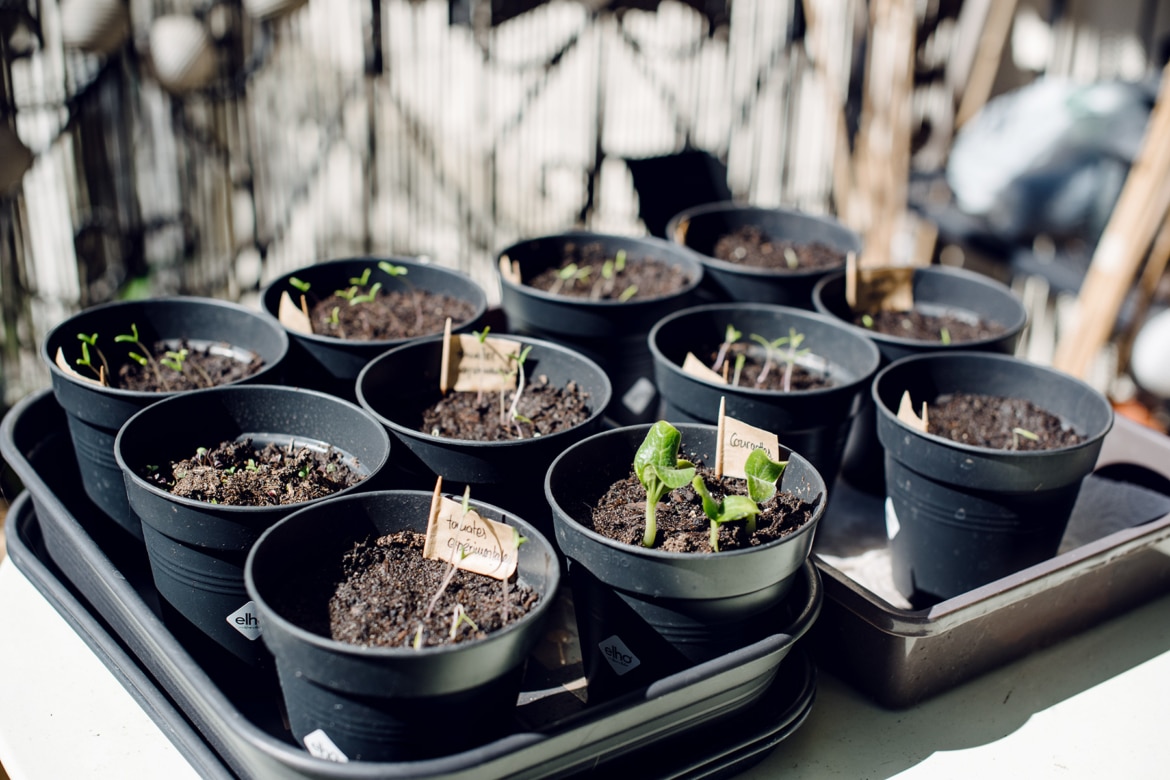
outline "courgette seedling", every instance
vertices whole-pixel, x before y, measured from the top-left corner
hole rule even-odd
[[[645,525],[642,543],[644,547],[653,547],[657,536],[656,515],[657,504],[671,491],[685,485],[695,477],[694,464],[678,457],[681,441],[681,433],[667,421],[657,421],[650,429],[634,456],[633,470],[646,492]]]
[[[710,520],[710,532],[709,541],[713,551],[719,552],[718,539],[719,527],[724,523],[745,520],[747,534],[754,534],[756,527],[755,517],[761,512],[760,505],[769,502],[777,493],[777,483],[787,465],[787,461],[781,462],[772,461],[763,449],[756,449],[748,456],[744,466],[747,477],[748,495],[727,495],[717,502],[710,493],[702,477],[696,474],[691,482],[692,486],[701,499],[704,512]]]

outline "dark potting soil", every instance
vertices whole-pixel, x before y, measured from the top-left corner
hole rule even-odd
[[[533,610],[540,596],[532,587],[518,582],[515,576],[508,582],[455,568],[445,562],[423,558],[424,534],[413,531],[403,531],[358,543],[343,559],[344,580],[338,584],[329,604],[330,634],[334,640],[365,646],[413,647],[420,625],[424,628],[420,647],[450,644],[483,638]],[[459,619],[459,608],[469,619]]]
[[[887,335],[922,341],[957,343],[993,338],[1004,333],[1005,329],[1001,324],[980,319],[974,321],[970,318],[947,313],[935,315],[916,310],[904,311],[888,311],[855,315],[853,324]],[[945,340],[943,334],[944,329],[946,333]]]
[[[812,370],[793,362],[787,387],[785,383],[785,374],[788,369],[788,362],[773,360],[770,365],[765,362],[762,348],[751,344],[735,343],[728,350],[727,361],[729,365],[727,375],[728,383],[738,387],[786,392],[814,390],[832,387],[835,383],[827,372]],[[741,370],[738,383],[734,382],[735,378],[735,361],[738,354],[745,354],[745,361]],[[709,353],[708,365],[713,366],[718,356],[718,349]],[[722,365],[718,371],[722,373]]]
[[[527,282],[529,286],[554,294],[577,298],[597,300],[639,300],[670,295],[682,290],[692,280],[688,274],[665,261],[650,257],[625,257],[623,269],[617,270],[616,257],[607,255],[602,244],[595,242],[581,246],[571,243],[565,244],[563,257],[559,266],[546,269]],[[607,261],[614,266],[607,279]]]
[[[121,389],[148,392],[178,392],[213,387],[241,380],[263,369],[264,362],[259,356],[223,345],[210,345],[195,347],[185,341],[176,343],[161,341],[149,345],[150,359],[145,367],[134,361],[121,365],[111,386]],[[166,360],[170,365],[161,364],[159,360]],[[241,359],[241,355],[246,355],[247,359]]]
[[[664,551],[710,553],[710,520],[703,511],[701,498],[690,484],[669,493],[659,505],[656,512],[657,537],[655,547]],[[750,536],[746,531],[746,522],[740,521],[722,524],[718,532],[719,551],[723,551],[761,545],[791,534],[812,519],[816,507],[791,494],[778,492],[773,499],[761,507],[763,511],[756,517],[756,532]],[[632,471],[628,477],[613,484],[595,505],[592,516],[592,528],[598,533],[626,544],[641,545],[644,531],[646,492]],[[730,493],[747,495],[746,480],[726,477],[717,480],[713,469],[698,465],[698,474],[703,477],[713,498],[718,501]],[[697,456],[689,456],[690,461],[698,463]]]
[[[516,412],[531,422],[513,421],[505,418],[514,396],[513,392],[506,392],[503,405],[505,420],[501,426],[501,401],[499,392],[485,393],[481,396],[475,392],[451,392],[424,411],[420,431],[434,435],[473,441],[500,441],[531,437],[535,434],[546,435],[569,429],[585,422],[591,413],[588,403],[589,395],[571,380],[563,389],[550,384],[547,376],[539,375],[528,382],[522,393]]]
[[[187,459],[172,463],[168,474],[149,466],[143,476],[174,495],[210,503],[241,506],[287,505],[331,495],[363,480],[365,476],[346,463],[342,455],[334,450],[321,451],[307,447],[269,443],[260,448],[254,447],[251,439],[227,441]]]
[[[717,259],[743,266],[785,272],[817,270],[844,267],[847,254],[820,242],[799,243],[787,240],[770,238],[756,225],[744,225],[732,233],[723,236],[716,242],[713,252]]]
[[[471,302],[451,296],[420,289],[412,291],[379,291],[373,300],[355,303],[334,293],[310,306],[310,317],[314,334],[356,341],[394,340],[424,336],[443,332],[446,320],[449,316],[454,324],[465,323],[473,317],[475,310]]]
[[[974,394],[955,393],[939,397],[934,403],[928,405],[928,432],[962,443],[987,448],[1011,450],[1046,450],[1072,446],[1084,440],[1074,430],[1064,428],[1058,417],[1024,399]]]

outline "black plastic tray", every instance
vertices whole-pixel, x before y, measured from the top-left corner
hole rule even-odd
[[[810,637],[818,664],[840,676],[885,707],[907,707],[1170,591],[1170,438],[1119,416],[1105,440],[1096,470],[1085,481],[1057,556],[971,591],[916,610],[892,590],[882,497],[859,492],[840,480],[830,492],[830,507],[818,530],[813,558],[822,574],[826,594],[823,612]]]
[[[95,510],[79,488],[64,416],[48,390],[23,399],[0,424],[0,450],[26,486],[29,499],[18,500],[8,547],[14,563],[44,592],[77,594],[75,600],[50,599],[79,630],[103,633],[126,646],[123,654],[101,654],[120,679],[127,680],[123,665],[139,665],[137,681],[154,680],[143,700],[147,710],[200,770],[209,752],[220,761],[219,773],[250,777],[372,778],[377,777],[562,777],[613,771],[665,777],[713,777],[742,771],[797,729],[810,711],[815,694],[815,668],[803,652],[789,652],[818,615],[822,598],[820,577],[810,561],[793,596],[794,625],[752,645],[662,680],[623,698],[587,709],[559,685],[536,676],[521,698],[517,721],[530,724],[495,742],[459,754],[415,762],[337,764],[312,757],[290,740],[274,701],[236,690],[196,661],[163,620],[142,547]],[[193,734],[202,739],[209,750],[201,750]]]

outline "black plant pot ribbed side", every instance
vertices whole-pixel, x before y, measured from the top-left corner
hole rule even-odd
[[[293,734],[299,742],[320,744],[322,735],[352,761],[407,761],[458,752],[495,739],[514,727],[513,713],[519,692],[521,666],[541,635],[555,602],[561,573],[552,544],[526,521],[472,496],[472,504],[482,516],[514,526],[529,540],[519,548],[518,578],[539,593],[539,604],[524,617],[481,640],[415,650],[409,647],[369,648],[338,642],[315,630],[328,615],[327,604],[341,570],[342,556],[357,542],[403,529],[425,530],[432,493],[425,491],[379,491],[329,500],[292,514],[264,533],[249,555],[246,570],[247,591],[259,608],[264,641],[274,655]]]
[[[1009,287],[982,274],[966,270],[939,266],[915,268],[912,283],[916,308],[933,315],[948,314],[1000,324],[1002,333],[984,339],[946,344],[886,335],[853,324],[853,316],[845,296],[845,277],[843,272],[827,276],[813,289],[813,303],[817,311],[835,318],[854,330],[871,338],[882,354],[882,367],[903,357],[921,354],[975,351],[1007,354],[1012,352],[1027,321],[1027,313],[1021,300]],[[870,493],[881,494],[885,487],[883,472],[883,452],[877,438],[875,408],[868,398],[850,434],[843,457],[843,475],[853,485]]]
[[[776,434],[783,445],[809,459],[815,469],[831,482],[839,471],[843,448],[854,421],[868,397],[870,383],[879,366],[880,356],[871,340],[829,317],[789,307],[750,303],[707,304],[671,314],[655,325],[648,340],[655,363],[655,379],[664,401],[664,418],[671,421],[717,423],[720,399],[726,399],[726,415]],[[754,332],[772,341],[794,328],[805,337],[801,346],[823,361],[832,386],[816,390],[784,392],[718,384],[686,373],[681,368],[688,351],[705,361],[707,355],[716,352],[730,323],[743,333],[745,341]]]
[[[887,520],[895,585],[911,601],[934,601],[953,597],[1052,557],[1056,553],[1083,480],[1094,468],[1103,440],[1114,419],[1109,400],[1088,385],[1064,373],[1010,356],[975,352],[956,352],[911,356],[891,363],[876,376],[872,391],[877,410],[877,433],[886,453]],[[1081,444],[1052,450],[1016,451],[970,446],[912,429],[896,415],[903,394],[908,389],[915,407],[956,391],[1028,400],[1057,417],[1083,437]]]
[[[703,267],[693,252],[660,239],[619,236],[577,231],[524,240],[501,251],[496,260],[501,289],[501,304],[511,331],[557,342],[573,348],[598,363],[610,378],[614,393],[605,415],[620,425],[657,420],[659,398],[653,382],[653,364],[645,339],[651,327],[666,314],[694,303],[695,292],[703,278]],[[629,258],[654,258],[680,269],[690,280],[676,294],[624,302],[608,300],[595,301],[550,294],[499,275],[499,260],[505,257],[519,266],[521,280],[529,280],[546,269],[560,266],[567,245],[583,246],[598,243],[609,257],[624,249]]]
[[[720,202],[693,207],[677,214],[669,221],[666,234],[669,239],[696,252],[704,265],[705,273],[702,291],[715,301],[752,302],[783,305],[812,310],[812,289],[820,280],[844,267],[844,257],[850,252],[861,253],[862,241],[859,235],[831,217],[803,213],[792,209],[759,207],[728,202]],[[838,268],[785,271],[745,266],[716,258],[715,248],[720,239],[746,226],[754,226],[771,239],[789,241],[799,244],[821,243],[842,253],[842,265]]]
[[[456,270],[407,258],[387,257],[352,257],[321,262],[292,271],[277,278],[264,289],[261,299],[264,311],[274,319],[278,318],[281,295],[286,291],[297,301],[301,293],[288,282],[294,277],[310,285],[310,294],[329,295],[336,289],[348,287],[350,278],[361,276],[365,270],[370,269],[370,283],[381,282],[383,291],[407,292],[414,289],[445,295],[472,303],[474,312],[471,318],[452,322],[453,332],[468,332],[478,326],[487,309],[487,297],[483,289],[468,276]],[[358,374],[369,361],[384,352],[414,339],[368,340],[341,339],[319,334],[306,334],[286,329],[291,341],[294,360],[290,361],[293,371],[288,383],[330,393],[351,401],[356,401],[354,386]],[[381,260],[407,268],[405,276],[392,276],[377,267]]]
[[[473,496],[519,514],[548,535],[553,531],[542,484],[550,462],[568,446],[602,429],[604,412],[613,394],[607,375],[594,362],[570,347],[525,336],[507,335],[511,339],[531,348],[524,364],[528,379],[546,375],[551,385],[562,388],[571,382],[588,395],[590,417],[575,427],[547,435],[502,441],[461,440],[420,431],[423,411],[442,397],[439,389],[442,337],[416,341],[386,352],[363,368],[356,385],[359,403],[388,430],[397,443],[394,467],[399,486],[420,489],[432,489],[437,475],[444,478],[444,489],[459,494],[469,485]]]
[[[160,402],[132,416],[117,436],[115,450],[131,509],[141,523],[155,586],[169,609],[164,615],[184,636],[197,638],[208,659],[233,658],[253,666],[267,666],[271,659],[259,639],[256,611],[244,588],[244,564],[250,548],[264,530],[296,510],[323,502],[323,498],[297,504],[232,507],[175,496],[142,477],[148,465],[166,468],[171,462],[193,456],[199,447],[213,448],[221,442],[250,436],[257,447],[269,442],[343,452],[344,462],[367,478],[334,496],[375,489],[390,454],[390,438],[372,417],[354,404],[318,391],[276,386],[250,385],[191,392]]]
[[[143,538],[140,526],[128,507],[122,474],[114,457],[114,441],[120,427],[134,414],[153,403],[171,397],[175,393],[130,391],[100,386],[71,377],[55,364],[55,355],[60,348],[71,366],[80,355],[78,333],[99,335],[98,344],[113,368],[126,362],[135,345],[114,342],[114,336],[128,332],[132,324],[136,326],[143,343],[187,340],[197,345],[223,343],[242,353],[258,354],[265,363],[261,371],[234,384],[282,383],[290,346],[286,333],[266,315],[239,305],[220,300],[191,297],[174,297],[110,303],[89,308],[61,322],[48,333],[41,347],[42,359],[49,365],[53,390],[60,405],[66,410],[70,433],[77,455],[84,490],[91,500],[121,527],[137,539]]]
[[[756,547],[705,554],[690,554],[624,544],[592,531],[590,517],[594,504],[614,482],[626,477],[650,424],[602,431],[566,449],[549,467],[544,487],[552,511],[557,544],[566,557],[592,702],[638,688],[663,676],[726,653],[762,637],[778,625],[771,618],[783,603],[811,550],[815,529],[825,509],[826,487],[822,477],[799,453],[787,453],[788,461],[779,489],[795,494],[817,507],[811,520],[787,537]],[[682,435],[682,455],[706,453],[708,461],[715,456],[716,426],[683,423],[676,426]]]

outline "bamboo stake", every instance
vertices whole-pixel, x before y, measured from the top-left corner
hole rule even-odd
[[[991,0],[984,23],[974,63],[963,90],[955,121],[956,128],[960,127],[980,110],[989,98],[998,72],[1004,49],[1012,27],[1018,0]]]
[[[1076,316],[1071,328],[1060,338],[1054,360],[1055,367],[1077,377],[1085,377],[1093,359],[1109,339],[1122,303],[1157,228],[1170,206],[1170,63],[1163,70],[1160,89],[1149,120],[1141,146],[1107,225],[1096,248],[1076,303]]]

